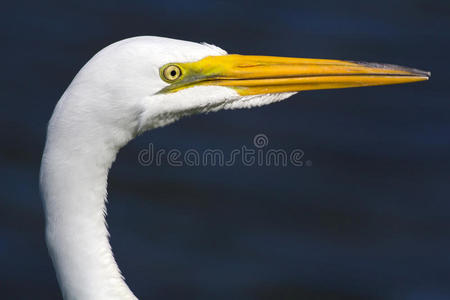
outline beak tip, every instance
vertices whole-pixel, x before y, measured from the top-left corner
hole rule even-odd
[[[367,67],[372,68],[382,69],[389,70],[404,72],[409,73],[410,76],[415,76],[425,78],[425,80],[427,80],[431,78],[431,72],[413,68],[406,67],[395,65],[389,64],[373,63],[357,61],[350,61],[350,62]]]
[[[426,78],[426,80],[429,80],[431,77],[431,72],[427,71],[420,71],[422,72],[416,75],[421,76]]]
[[[412,75],[423,77],[427,80],[429,80],[431,77],[431,72],[429,71],[425,71],[417,69],[413,69],[411,70]]]

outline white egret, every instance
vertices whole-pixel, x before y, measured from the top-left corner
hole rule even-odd
[[[64,299],[109,299],[137,299],[126,284],[115,261],[109,242],[108,228],[105,221],[108,172],[120,148],[137,135],[147,130],[169,124],[186,115],[228,109],[248,108],[268,104],[285,99],[299,91],[307,90],[354,87],[402,83],[426,80],[431,76],[428,72],[397,66],[334,60],[235,55],[230,55],[216,46],[158,37],[136,37],[117,42],[100,51],[80,70],[57,104],[49,123],[46,144],[41,164],[40,183],[46,218],[46,240]]]

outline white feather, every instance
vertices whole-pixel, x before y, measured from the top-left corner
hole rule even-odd
[[[137,299],[126,284],[114,259],[105,222],[108,172],[119,149],[138,134],[149,129],[162,126],[174,121],[185,115],[227,109],[245,108],[267,104],[287,98],[294,93],[261,96],[241,97],[233,89],[215,86],[201,86],[185,89],[175,93],[163,94],[156,93],[168,85],[159,77],[159,68],[167,63],[196,61],[210,55],[225,55],[225,51],[215,46],[158,37],[136,37],[117,42],[100,51],[80,70],[57,104],[49,124],[46,144],[42,160],[40,182],[46,217],[46,234],[49,251],[54,264],[64,299],[89,300]]]

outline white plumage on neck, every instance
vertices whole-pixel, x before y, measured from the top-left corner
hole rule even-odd
[[[71,99],[67,98],[70,93],[66,93],[61,100],[49,124],[48,136],[41,169],[41,188],[44,200],[47,222],[46,236],[50,253],[54,263],[60,285],[65,299],[135,299],[125,283],[115,262],[108,239],[108,233],[105,221],[105,205],[107,190],[107,175],[119,148],[132,138],[132,133],[119,127],[115,128],[98,123],[90,122],[87,114],[78,115],[74,110],[78,109],[71,104],[77,101],[84,101],[71,95]]]

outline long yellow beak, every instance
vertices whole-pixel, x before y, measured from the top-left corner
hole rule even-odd
[[[226,55],[222,56],[210,56],[196,62],[167,64],[160,69],[163,78],[165,69],[169,66],[177,66],[181,75],[172,82],[166,80],[170,85],[160,92],[171,92],[198,85],[212,85],[229,87],[234,89],[241,95],[251,95],[288,92],[295,92],[309,90],[347,88],[354,87],[396,84],[428,80],[430,76],[429,72],[393,65],[322,59],[288,58],[282,57],[233,55]]]

